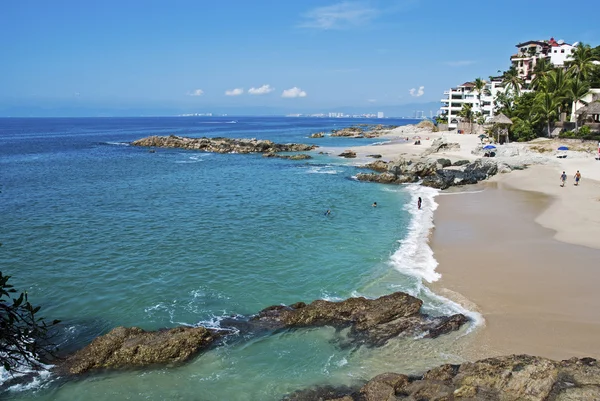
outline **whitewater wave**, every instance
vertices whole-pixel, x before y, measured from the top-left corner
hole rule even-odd
[[[130,143],[126,142],[105,142],[103,143],[107,145],[118,146],[131,146]]]
[[[332,166],[329,165],[325,166],[313,166],[309,168],[306,172],[308,174],[338,174],[342,172],[341,170],[337,170]]]
[[[399,241],[400,245],[398,249],[390,258],[388,262],[390,266],[401,273],[417,279],[416,285],[408,289],[398,284],[398,289],[406,292],[415,297],[430,301],[423,306],[424,310],[434,314],[449,315],[460,313],[468,317],[474,323],[467,328],[466,335],[477,327],[482,325],[486,322],[481,314],[467,309],[457,302],[435,293],[426,286],[423,281],[430,283],[438,280],[442,277],[436,270],[438,263],[429,244],[431,233],[435,226],[434,221],[434,213],[438,206],[435,197],[441,194],[439,190],[415,184],[408,184],[404,188],[410,195],[410,200],[404,207],[411,215],[411,219],[406,236]],[[422,200],[421,210],[417,206],[419,196]]]
[[[423,187],[418,184],[410,184],[405,186],[405,188],[411,196],[410,202],[403,207],[408,211],[412,216],[406,237],[399,241],[400,246],[396,252],[390,258],[389,263],[392,267],[401,273],[420,278],[429,282],[437,281],[441,276],[436,270],[438,263],[434,257],[433,252],[429,244],[429,237],[431,232],[434,227],[433,218],[433,213],[437,209],[438,205],[434,198],[439,194],[439,190],[427,187]],[[417,208],[418,197],[422,197],[422,205],[421,210]]]

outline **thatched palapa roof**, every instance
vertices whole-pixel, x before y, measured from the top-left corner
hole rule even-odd
[[[489,122],[493,124],[513,124],[513,123],[507,116],[502,113],[500,114],[495,116],[490,119]]]
[[[579,108],[575,113],[579,115],[583,114],[592,115],[600,114],[600,101],[596,101],[591,103],[586,106]]]

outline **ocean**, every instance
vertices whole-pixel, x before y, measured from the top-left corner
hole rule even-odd
[[[258,154],[217,154],[171,149],[149,150],[130,146],[129,142],[150,135],[168,135],[271,139],[276,142],[312,143],[341,149],[352,145],[376,143],[382,139],[308,138],[310,134],[360,124],[415,124],[414,120],[391,120],[261,117],[167,117],[159,118],[110,118],[0,119],[0,266],[16,288],[27,291],[32,304],[41,306],[41,316],[62,321],[57,340],[62,351],[78,349],[117,326],[137,326],[149,330],[186,325],[220,328],[221,318],[234,315],[249,316],[270,305],[312,301],[316,299],[340,300],[354,296],[375,297],[401,290],[425,300],[424,311],[433,315],[464,312],[459,306],[431,292],[424,284],[437,279],[435,258],[427,242],[432,228],[437,191],[416,185],[392,186],[359,182],[353,178],[360,170],[354,161],[312,151],[313,159],[299,161],[265,158]],[[293,391],[320,384],[351,385],[385,371],[419,372],[436,364],[459,361],[451,346],[464,331],[435,339],[397,339],[380,348],[341,346],[340,333],[331,328],[284,331],[262,336],[233,335],[222,344],[181,366],[98,374],[71,381],[46,372],[16,384],[2,371],[2,397],[15,400],[116,400],[276,400]],[[423,197],[423,210],[417,211],[415,199]]]

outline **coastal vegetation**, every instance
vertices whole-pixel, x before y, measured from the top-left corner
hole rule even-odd
[[[544,58],[538,59],[530,81],[526,82],[520,78],[516,69],[512,67],[502,74],[502,81],[506,91],[499,93],[495,101],[495,113],[502,113],[509,117],[513,122],[509,132],[512,140],[527,141],[542,136],[549,136],[556,122],[571,122],[575,124],[574,130],[567,132],[565,136],[586,139],[598,139],[591,135],[589,127],[581,127],[579,118],[569,121],[576,101],[583,103],[581,99],[586,96],[591,88],[600,88],[600,65],[594,62],[600,61],[600,46],[593,48],[589,44],[580,43],[574,50],[571,61],[568,61],[564,67],[554,67]]]
[[[51,353],[53,348],[48,339],[49,328],[59,323],[57,319],[48,324],[39,314],[40,306],[34,306],[30,303],[26,292],[19,292],[8,282],[11,277],[0,272],[0,362],[5,370],[11,372],[18,372],[22,369],[40,367],[39,359]]]

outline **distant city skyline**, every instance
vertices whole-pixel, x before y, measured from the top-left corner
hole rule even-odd
[[[577,17],[561,19],[561,24],[526,24],[515,17],[515,9],[524,18],[538,14],[540,6],[547,10],[564,8],[564,3],[555,0],[527,2],[508,0],[501,7],[473,0],[444,4],[430,0],[395,0],[274,2],[233,0],[226,3],[185,0],[174,2],[132,0],[124,1],[85,2],[66,0],[51,3],[24,0],[5,3],[0,16],[0,47],[4,56],[0,68],[0,116],[75,115],[174,115],[187,113],[270,114],[308,113],[348,107],[367,113],[383,111],[386,116],[395,109],[399,115],[407,115],[404,109],[421,110],[428,114],[433,102],[439,104],[442,92],[452,85],[479,77],[486,78],[510,67],[509,58],[515,51],[515,43],[531,39],[561,38],[570,43],[580,41],[594,45],[600,44],[600,30],[594,20],[594,13],[578,13]],[[584,0],[577,5],[581,9],[595,9],[596,1]],[[474,16],[466,22],[461,18],[448,25],[449,12],[453,15]],[[483,23],[489,19],[503,23]]]

